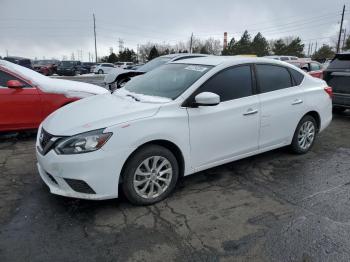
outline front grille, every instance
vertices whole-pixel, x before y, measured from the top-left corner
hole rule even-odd
[[[92,194],[96,194],[95,192],[85,181],[81,180],[73,179],[68,179],[66,178],[64,179],[71,188],[75,191],[81,193]]]
[[[39,138],[40,140],[40,144],[43,150],[44,149],[45,149],[47,145],[53,137],[54,136],[50,134],[42,128],[41,133]]]

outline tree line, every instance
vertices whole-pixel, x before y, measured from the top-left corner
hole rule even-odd
[[[204,40],[194,37],[191,44],[193,53],[209,54],[216,55],[222,55],[226,56],[231,55],[255,55],[259,57],[270,55],[287,55],[301,57],[305,57],[304,50],[304,45],[299,37],[295,37],[291,36],[273,40],[268,40],[259,32],[253,38],[246,29],[238,41],[233,36],[224,49],[219,40],[210,38]],[[167,44],[152,43],[150,42],[140,46],[139,45],[138,54],[132,49],[127,48],[117,54],[114,53],[112,49],[109,56],[102,57],[100,61],[114,63],[119,61],[128,62],[140,62],[137,60],[145,61],[149,61],[159,56],[174,53],[188,53],[190,48],[190,41],[186,42],[179,42],[173,45]],[[323,45],[312,55],[312,59],[320,61],[332,58],[335,55],[332,47],[328,45]],[[346,42],[346,48],[350,50],[350,36]]]

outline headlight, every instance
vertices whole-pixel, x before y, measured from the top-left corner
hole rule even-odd
[[[98,150],[105,144],[112,135],[112,133],[103,133],[104,129],[100,129],[98,130],[92,131],[76,135],[71,137],[65,138],[56,145],[55,150],[57,154],[75,154],[86,153]]]

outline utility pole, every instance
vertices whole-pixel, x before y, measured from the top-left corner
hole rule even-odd
[[[309,58],[310,54],[310,42],[308,46],[308,51],[307,55]]]
[[[95,60],[96,64],[98,62],[97,59],[97,50],[96,35],[96,27],[95,16],[93,13],[93,17],[94,31],[94,35],[95,49]]]
[[[193,33],[191,34],[190,43],[190,48],[189,52],[192,53],[193,37]]]
[[[309,56],[313,55],[312,54],[313,46],[313,41],[311,44],[310,51],[310,55]]]
[[[344,29],[344,33],[343,38],[342,49],[344,52],[346,37],[346,31],[347,31],[345,27]]]
[[[8,50],[6,48],[6,55],[8,58]]]
[[[342,18],[341,20],[339,34],[337,46],[337,50],[336,48],[337,53],[339,53],[340,49],[341,33],[342,34],[343,23],[345,10],[345,6],[344,4],[342,14]]]

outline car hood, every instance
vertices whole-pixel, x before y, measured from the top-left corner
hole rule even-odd
[[[12,72],[29,81],[34,85],[44,92],[49,93],[54,93],[66,95],[68,97],[74,97],[83,98],[92,95],[110,93],[106,89],[96,85],[81,82],[59,79],[51,78],[43,75],[35,71],[4,60],[0,60],[0,67],[3,67],[11,72]]]
[[[68,97],[73,97],[84,98],[92,95],[103,94],[109,93],[109,91],[99,86],[87,83],[75,81],[60,79],[48,78],[47,81],[38,81],[38,86],[42,91],[52,93],[58,93],[63,94]]]
[[[54,112],[46,118],[42,125],[45,130],[50,133],[57,136],[69,136],[89,131],[108,127],[119,124],[125,123],[139,119],[150,117],[157,113],[161,105],[158,103],[140,102],[136,101],[130,97],[125,97],[109,94],[87,98],[67,105]]]

